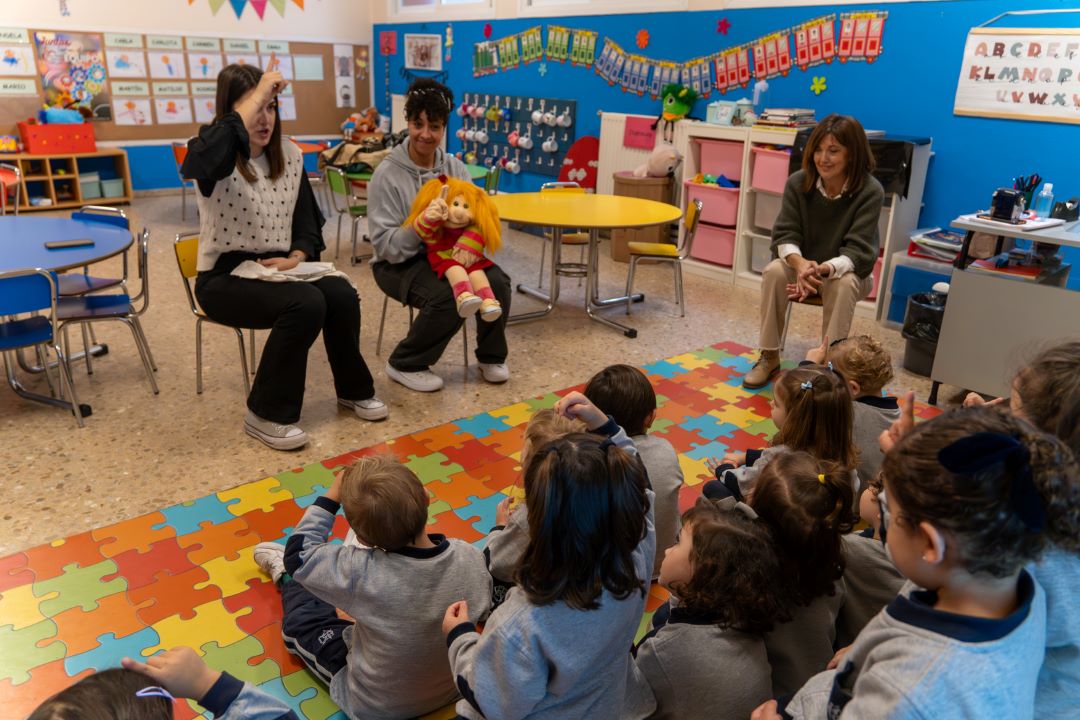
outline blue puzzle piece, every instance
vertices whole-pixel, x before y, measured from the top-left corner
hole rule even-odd
[[[752,367],[755,361],[754,359],[747,358],[739,356],[731,356],[720,360],[717,364],[734,370],[742,375],[749,371]],[[738,381],[741,383],[741,376]]]
[[[122,658],[126,656],[145,662],[142,652],[161,643],[158,632],[151,627],[147,627],[132,634],[118,639],[112,632],[98,636],[99,646],[92,650],[66,658],[64,662],[65,672],[72,677],[87,669],[100,670],[112,667],[118,667]]]
[[[500,418],[494,417],[487,413],[481,413],[471,417],[458,420],[453,423],[461,430],[455,431],[454,435],[466,435],[478,439],[486,437],[493,432],[499,432],[507,430],[513,427],[505,422]]]
[[[317,498],[325,494],[329,488],[322,486],[315,486],[315,491],[307,495],[295,498],[294,500],[297,506],[304,509],[313,504]]]
[[[684,374],[688,372],[686,368],[678,364],[666,360],[662,360],[642,367],[647,374],[654,374],[669,379]]]
[[[694,460],[706,460],[713,457],[719,459],[728,452],[728,447],[722,439],[709,442],[705,444],[696,446],[695,448],[682,454],[688,458]]]
[[[469,497],[469,504],[461,508],[452,510],[458,517],[467,522],[474,516],[479,516],[479,519],[472,523],[473,528],[485,536],[473,544],[482,547],[486,539],[486,534],[496,523],[496,510],[499,503],[507,497],[502,493],[494,493],[488,497],[480,498],[474,495]]]
[[[174,527],[177,537],[202,530],[200,523],[209,522],[215,525],[233,520],[236,516],[228,511],[229,505],[240,502],[240,498],[232,498],[227,502],[221,501],[214,493],[195,500],[171,506],[161,510],[166,519],[164,523],[153,526],[152,530],[160,530],[166,527]]]
[[[729,434],[733,431],[739,429],[737,426],[723,421],[710,414],[704,414],[686,420],[679,425],[688,432],[696,432],[701,438],[712,441]]]

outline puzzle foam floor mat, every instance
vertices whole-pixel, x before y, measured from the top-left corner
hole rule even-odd
[[[280,636],[281,606],[278,592],[252,561],[255,544],[285,538],[306,508],[330,485],[333,471],[366,454],[391,453],[407,463],[430,491],[429,529],[479,544],[494,522],[496,505],[513,487],[521,469],[518,463],[522,431],[533,411],[552,405],[563,390],[415,433],[171,507],[0,558],[0,692],[4,717],[23,718],[45,698],[97,669],[117,666],[122,656],[143,657],[182,643],[200,650],[207,662],[288,702],[301,718],[344,720],[325,689],[284,646]],[[754,361],[753,349],[732,343],[723,343],[644,366],[658,395],[659,410],[651,431],[668,439],[677,450],[685,479],[683,506],[691,504],[708,476],[705,459],[727,452],[765,446],[775,429],[770,418],[771,386],[754,392],[741,387],[741,378]],[[666,598],[666,591],[654,585],[641,626]],[[202,716],[197,705],[178,701],[175,716],[180,720]],[[343,539],[348,526],[339,514],[334,535]],[[928,418],[938,411],[920,404],[916,414]],[[429,720],[454,716],[449,708],[429,715]]]

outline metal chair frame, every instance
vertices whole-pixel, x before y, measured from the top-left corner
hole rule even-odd
[[[379,356],[381,352],[381,344],[383,339],[385,322],[389,299],[389,295],[384,294],[376,348],[376,356]],[[463,344],[463,355],[464,365],[466,369],[469,367],[468,344],[467,322],[463,322],[461,327]],[[414,317],[414,307],[405,304],[409,311],[409,325],[411,329]]]
[[[181,233],[176,236],[174,243],[174,251],[190,309],[196,320],[196,365],[197,381],[196,386],[197,394],[202,394],[204,388],[202,368],[202,324],[205,322],[229,329],[236,334],[240,355],[245,395],[250,394],[250,381],[248,375],[248,354],[245,348],[243,329],[250,331],[250,372],[253,376],[256,371],[256,359],[255,332],[253,328],[239,328],[214,321],[205,314],[198,305],[191,283],[197,275],[196,262],[199,233]],[[193,240],[195,252],[189,254],[186,249]]]
[[[0,168],[13,173],[15,178],[15,184],[13,214],[17,216],[19,212],[21,194],[22,178],[21,170],[16,164],[8,163],[0,163]],[[0,215],[6,214],[7,191],[6,186],[0,185]]]
[[[688,207],[684,222],[684,231],[682,243],[678,246],[676,256],[645,254],[636,253],[631,250],[626,289],[626,314],[630,315],[632,303],[632,289],[638,261],[644,258],[655,261],[672,263],[674,276],[676,298],[680,311],[680,317],[685,317],[685,304],[682,268],[682,261],[689,257],[701,214],[703,205],[702,200],[694,199]]]
[[[561,245],[575,245],[580,247],[579,261],[575,263],[569,262],[560,262],[556,270],[557,274],[564,277],[578,277],[578,286],[581,286],[583,278],[587,277],[588,272],[585,254],[589,241],[589,234],[585,232],[563,232],[561,234]],[[574,181],[545,182],[541,187],[540,193],[551,192],[585,193],[585,189]],[[554,240],[553,234],[545,233],[545,241],[542,246],[542,250],[538,274],[538,288],[542,288],[547,245]]]
[[[182,213],[181,217],[182,221],[186,221],[186,199],[189,185],[194,193],[196,190],[196,184],[194,180],[185,179],[181,173],[181,168],[187,153],[187,142],[173,142],[172,147],[177,174],[181,184],[182,192]],[[198,212],[196,205],[196,213]]]

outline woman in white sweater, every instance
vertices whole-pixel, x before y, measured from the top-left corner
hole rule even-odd
[[[247,403],[244,431],[274,449],[291,450],[307,444],[307,434],[297,425],[303,402],[308,350],[322,331],[339,403],[363,419],[373,421],[388,417],[388,408],[375,396],[373,379],[359,350],[360,309],[356,291],[343,276],[327,276],[311,282],[268,282],[237,277],[231,273],[244,261],[255,261],[265,267],[285,272],[304,261],[316,261],[324,247],[321,230],[323,221],[303,166],[302,152],[290,141],[282,141],[276,98],[287,83],[281,74],[243,65],[229,65],[218,75],[217,116],[190,141],[181,175],[197,182],[200,217],[199,270],[195,291],[201,307],[211,319],[235,327],[271,329]]]

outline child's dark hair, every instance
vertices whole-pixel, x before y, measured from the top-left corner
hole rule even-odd
[[[782,402],[786,415],[783,425],[773,438],[772,445],[783,445],[793,450],[805,450],[822,460],[833,461],[851,470],[858,465],[858,450],[852,436],[854,411],[850,391],[842,375],[821,365],[804,365],[785,372],[775,385],[774,391]]]
[[[452,91],[445,85],[431,78],[418,78],[411,83],[407,90],[404,110],[406,119],[410,121],[419,119],[423,112],[429,122],[438,122],[446,125],[451,111],[454,106],[454,97]]]
[[[782,573],[788,587],[789,597],[796,605],[805,606],[818,597],[834,595],[835,583],[843,576],[844,565],[840,536],[853,530],[853,491],[850,472],[837,464],[819,460],[808,452],[794,451],[781,454],[771,459],[759,476],[749,498],[749,504],[772,529]]]
[[[923,520],[958,538],[962,564],[970,573],[1006,577],[1040,555],[1048,540],[1071,552],[1080,551],[1080,471],[1069,449],[1057,437],[1041,432],[1026,421],[988,406],[956,409],[916,426],[884,457],[882,472],[889,495],[896,498],[906,522],[916,525]],[[1024,449],[1017,463],[1006,459],[972,471],[954,472],[943,466],[942,450],[982,432],[1013,439]],[[1015,498],[1022,497],[1027,469],[1037,497],[1037,514],[1045,513],[1045,529],[1040,532],[1032,527],[1030,516],[1026,521]]]
[[[618,425],[622,427],[629,436],[643,435],[647,431],[646,420],[657,408],[656,395],[651,383],[640,369],[624,364],[615,364],[607,367],[594,375],[585,386],[583,393],[593,404],[609,413]]]
[[[888,352],[878,340],[868,335],[859,335],[846,337],[832,345],[828,351],[828,359],[836,370],[847,379],[857,382],[864,395],[878,396],[883,388],[893,377],[892,361]]]
[[[673,584],[671,589],[679,598],[681,607],[693,615],[712,619],[718,626],[748,633],[764,633],[770,631],[776,622],[788,618],[782,587],[780,564],[769,528],[763,521],[752,518],[737,509],[720,507],[716,501],[701,497],[682,517],[682,528],[692,528],[692,550],[690,558],[694,571],[690,582]]]
[[[341,503],[348,523],[362,543],[390,551],[398,550],[414,542],[423,530],[428,518],[429,498],[419,478],[408,468],[392,457],[369,456],[361,458],[344,470],[341,487]]]
[[[1019,411],[1039,429],[1057,436],[1070,448],[1075,456],[1080,457],[1080,341],[1071,341],[1049,348],[1038,354],[1014,379],[1014,387],[1020,399],[1021,405]]]
[[[223,68],[217,77],[215,122],[232,112],[234,105],[247,93],[257,87],[264,73],[260,68],[251,65],[231,64]],[[268,144],[264,150],[269,166],[269,178],[276,181],[283,174],[285,165],[281,142],[281,122],[278,113],[278,102],[276,98],[272,102],[275,114],[275,121]],[[250,165],[246,153],[236,153],[236,168],[249,183],[255,183],[256,176]]]
[[[173,720],[173,702],[167,698],[158,696],[136,696],[137,691],[157,684],[147,676],[131,670],[112,668],[95,673],[64,689],[41,703],[26,720]]]
[[[589,610],[599,608],[598,600],[605,589],[621,600],[636,592],[646,593],[646,582],[636,574],[632,553],[646,534],[647,480],[641,460],[593,434],[578,433],[550,442],[534,452],[525,470],[525,488],[530,540],[516,571],[516,581],[536,606],[561,601],[575,609]]]

